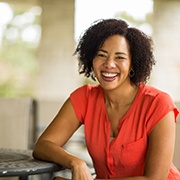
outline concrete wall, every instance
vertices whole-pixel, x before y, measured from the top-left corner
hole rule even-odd
[[[75,6],[74,0],[54,0],[53,3],[48,0],[41,1],[42,13],[42,36],[38,52],[39,70],[39,74],[35,80],[36,84],[35,89],[35,97],[39,99],[65,99],[69,96],[70,92],[76,88],[81,82],[80,78],[77,72],[77,62],[73,56],[75,48],[74,31],[74,18]]]
[[[153,29],[153,36],[155,43],[155,54],[157,62],[157,64],[152,75],[152,85],[153,85],[169,93],[175,101],[180,101],[180,45],[180,10],[179,12],[180,6],[180,1],[178,0],[154,0],[154,11],[153,16],[154,14]]]

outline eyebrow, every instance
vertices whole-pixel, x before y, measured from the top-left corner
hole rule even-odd
[[[128,55],[126,53],[122,52],[117,52],[114,54],[118,55],[120,54],[123,55]],[[108,53],[106,50],[100,49],[97,51],[105,52],[103,53]]]

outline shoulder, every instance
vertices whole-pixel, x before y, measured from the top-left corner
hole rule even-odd
[[[138,99],[138,103],[140,103],[142,108],[149,112],[153,113],[157,112],[158,115],[160,115],[160,114],[164,115],[170,111],[174,111],[176,117],[178,113],[178,111],[171,96],[167,93],[163,91],[152,86],[148,85],[141,84],[140,87]]]
[[[92,108],[98,97],[99,92],[101,89],[102,88],[98,85],[96,86],[88,85],[84,85],[78,88],[74,91],[71,93],[70,98],[72,104],[78,118],[81,123],[84,123],[84,121],[88,108],[92,109]]]
[[[100,93],[98,92],[102,90],[101,89],[100,85],[93,85],[88,84],[84,85],[78,88],[71,93],[71,96],[81,96],[79,95],[83,96],[83,94],[86,98],[87,97],[92,94],[95,94],[93,95]]]
[[[159,89],[149,85],[141,84],[140,87],[141,94],[143,98],[144,99],[148,99],[152,101],[157,101],[159,102],[160,100],[161,104],[163,102],[173,102],[173,101],[170,95],[167,93]]]
[[[148,135],[156,125],[171,111],[174,112],[174,121],[176,121],[176,118],[178,114],[178,111],[174,104],[173,100],[169,94],[159,89],[149,85],[141,85],[140,88],[140,95],[138,101],[140,102],[141,108],[141,116],[143,113],[146,120],[147,129]]]
[[[140,98],[143,105],[143,106],[147,108],[149,112],[155,113],[157,117],[158,116],[162,115],[162,117],[161,118],[169,112],[172,111],[174,111],[175,119],[179,113],[178,109],[177,109],[171,96],[167,93],[159,89],[149,85],[141,85],[140,88],[140,94],[139,100]]]

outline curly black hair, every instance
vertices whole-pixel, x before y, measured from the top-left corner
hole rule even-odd
[[[131,57],[131,62],[134,72],[134,76],[130,77],[131,81],[132,82],[137,85],[141,82],[146,83],[150,76],[152,69],[153,65],[155,65],[155,61],[153,51],[153,42],[151,38],[141,31],[136,28],[130,27],[124,20],[118,19],[101,19],[94,22],[84,33],[80,38],[76,49],[74,55],[78,55],[79,67],[79,74],[83,74],[87,77],[91,77],[94,80],[92,68],[93,60],[97,53],[99,48],[109,36],[116,35],[120,35],[126,38],[129,44]]]

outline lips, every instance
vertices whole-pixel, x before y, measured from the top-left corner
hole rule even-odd
[[[101,73],[104,80],[107,81],[111,81],[115,80],[115,78],[120,74],[118,73],[107,72],[103,72]]]

